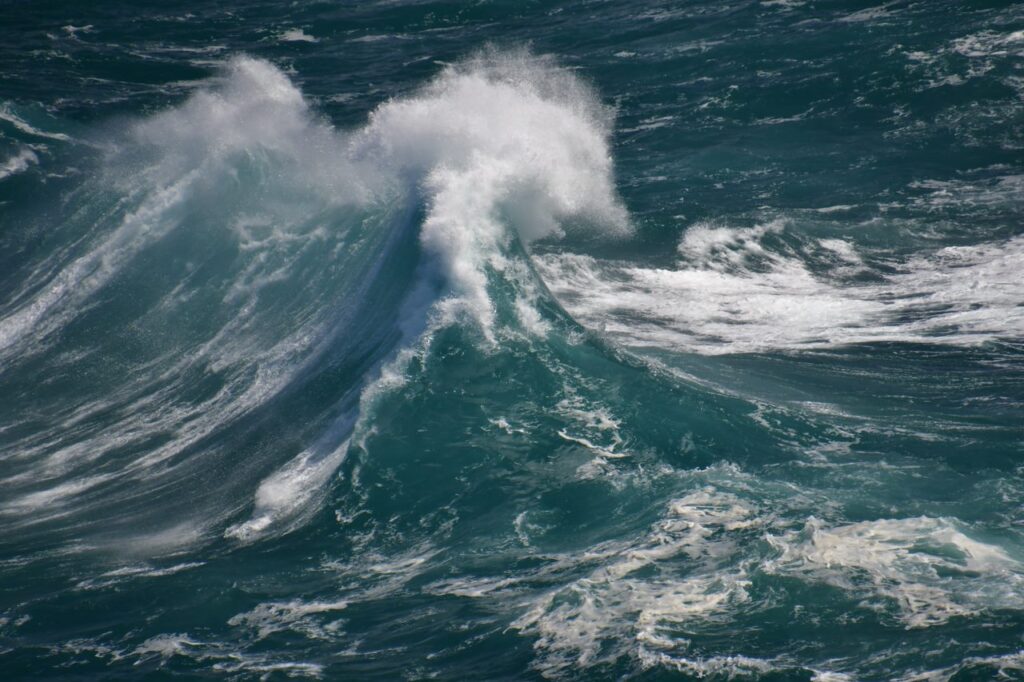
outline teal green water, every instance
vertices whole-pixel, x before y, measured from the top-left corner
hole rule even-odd
[[[1024,11],[1018,3],[764,1],[760,2],[134,3],[129,6],[10,2],[0,8],[0,673],[2,679],[564,679],[975,680],[1024,677]]]

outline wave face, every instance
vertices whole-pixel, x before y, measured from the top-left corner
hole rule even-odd
[[[91,355],[107,361],[127,335],[137,346],[123,362],[145,368],[133,376],[66,384],[58,390],[77,396],[47,426],[10,445],[21,463],[7,480],[13,495],[5,507],[13,528],[42,526],[68,515],[88,515],[90,524],[146,528],[149,510],[166,519],[163,505],[124,508],[124,485],[135,498],[165,487],[178,503],[200,511],[132,542],[195,543],[239,510],[236,495],[224,495],[224,481],[183,496],[176,481],[231,465],[263,413],[278,413],[327,373],[339,373],[312,413],[302,411],[300,440],[313,442],[258,486],[253,519],[230,527],[226,535],[249,540],[308,507],[342,460],[358,416],[360,397],[394,381],[413,351],[424,352],[435,330],[465,323],[492,347],[500,333],[544,334],[548,326],[536,304],[538,287],[521,246],[562,232],[562,220],[578,216],[613,230],[627,230],[626,215],[615,199],[602,110],[579,82],[522,54],[483,56],[447,70],[415,96],[382,104],[362,129],[342,133],[315,118],[299,90],[271,63],[246,57],[230,61],[215,80],[177,107],[129,124],[125,133],[104,136],[95,180],[86,181],[59,219],[74,246],[29,262],[2,320],[4,370],[17,376],[42,357],[64,359],[45,368],[56,380]],[[281,457],[276,448],[258,449],[244,461],[253,474]],[[11,416],[17,425],[41,408],[31,400]],[[230,486],[252,487],[252,481],[232,474]],[[128,304],[108,292],[115,288],[130,291]]]
[[[0,668],[8,679],[119,677],[550,679],[977,679],[1024,672],[1024,549],[1020,513],[1024,400],[1024,244],[1020,144],[1024,16],[1018,8],[785,2],[518,6],[387,3],[360,7],[233,5],[133,12],[54,5],[24,9],[0,58],[0,628]]]

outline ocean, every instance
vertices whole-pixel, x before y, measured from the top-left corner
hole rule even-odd
[[[979,0],[684,0],[274,2],[255,0],[102,3],[6,1],[0,9],[0,678],[7,680],[223,679],[242,680],[1024,680],[1024,4]]]

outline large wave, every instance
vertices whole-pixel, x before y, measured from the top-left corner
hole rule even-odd
[[[24,395],[11,428],[24,434],[6,447],[14,466],[4,480],[8,530],[36,527],[78,541],[87,529],[94,540],[162,552],[219,532],[229,522],[227,535],[244,540],[295,527],[342,460],[362,405],[401,376],[403,364],[443,326],[463,324],[487,347],[504,335],[544,335],[549,326],[536,302],[542,291],[523,248],[535,239],[558,237],[570,221],[614,235],[629,231],[628,217],[616,197],[608,143],[610,114],[583,83],[570,73],[529,54],[488,52],[449,67],[416,94],[380,104],[360,130],[340,131],[320,118],[283,71],[262,60],[239,56],[181,105],[94,136],[103,157],[63,206],[37,220],[57,246],[26,257],[18,290],[0,307],[0,369]],[[31,371],[76,401],[50,409],[43,424],[36,415],[47,399],[18,378]],[[285,422],[312,393],[322,403],[308,422]],[[261,437],[271,427],[295,446],[282,450]],[[53,523],[73,514],[76,530]],[[209,480],[215,470],[231,474]]]

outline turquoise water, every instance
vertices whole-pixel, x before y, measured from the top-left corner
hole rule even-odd
[[[0,11],[0,670],[4,679],[577,679],[968,680],[1024,678],[1024,7],[1012,2],[723,2],[221,3],[172,2],[88,8],[79,3],[7,3]]]

